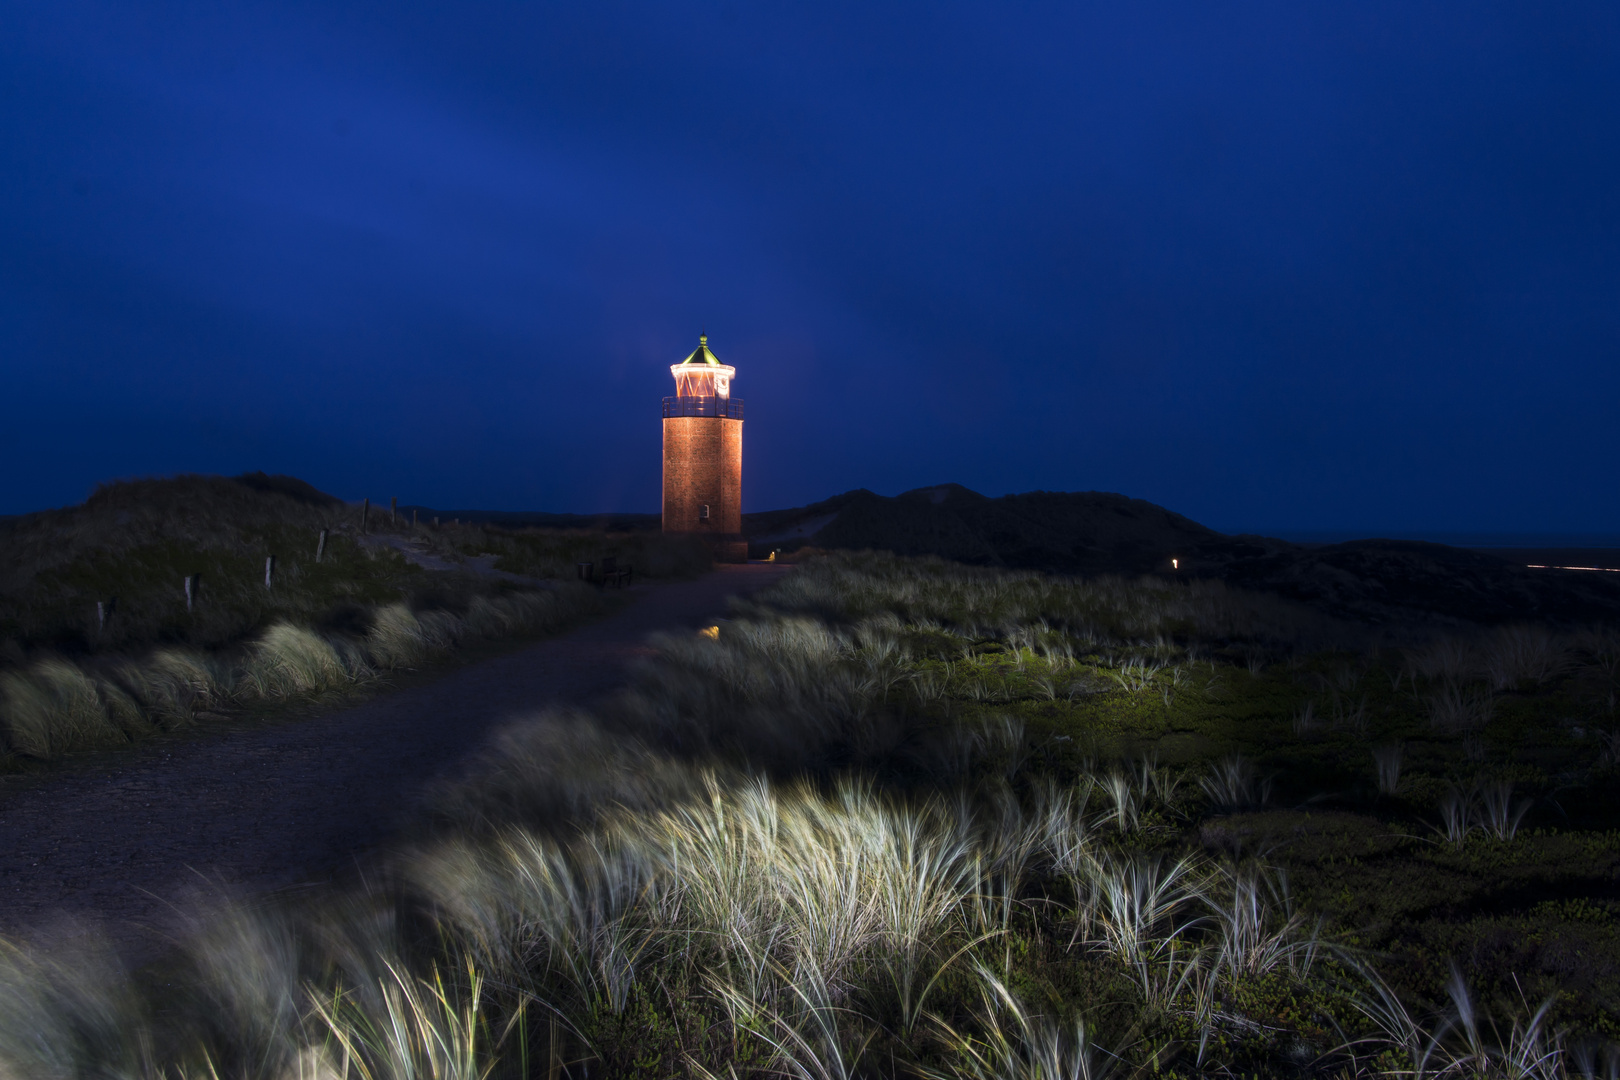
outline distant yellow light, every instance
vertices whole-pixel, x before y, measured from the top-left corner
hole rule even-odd
[[[1178,570],[1179,568],[1179,564],[1178,559],[1172,557],[1172,568]]]
[[[700,629],[699,634],[713,640],[717,640],[719,629],[718,625]]]

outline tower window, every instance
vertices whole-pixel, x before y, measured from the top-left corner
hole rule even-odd
[[[708,520],[710,516],[710,509],[709,504],[702,504],[699,509],[699,520]]]

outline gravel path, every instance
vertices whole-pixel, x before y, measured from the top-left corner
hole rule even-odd
[[[43,929],[65,916],[101,924],[125,942],[167,922],[175,899],[210,882],[256,892],[327,881],[386,840],[411,813],[424,786],[481,746],[493,727],[552,703],[586,703],[622,682],[626,663],[649,652],[645,638],[658,629],[701,626],[705,617],[723,613],[727,595],[752,592],[779,579],[788,568],[756,564],[723,567],[696,582],[636,587],[626,608],[569,633],[449,672],[441,678],[304,720],[265,726],[245,726],[101,757],[47,776],[0,777],[0,933]]]

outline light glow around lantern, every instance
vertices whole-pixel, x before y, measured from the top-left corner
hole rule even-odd
[[[735,369],[727,365],[699,365],[682,363],[670,366],[676,382],[677,396],[681,398],[714,398],[729,399],[730,380],[735,374]]]

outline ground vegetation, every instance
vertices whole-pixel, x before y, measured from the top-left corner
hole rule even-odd
[[[709,553],[698,543],[656,533],[522,528],[417,519],[382,506],[348,504],[293,478],[252,474],[240,477],[193,476],[102,484],[83,505],[0,520],[0,762],[52,758],[78,750],[103,749],[188,723],[198,713],[257,703],[332,696],[369,685],[386,672],[445,655],[465,641],[545,633],[602,609],[602,601],[579,578],[578,565],[615,557],[646,578],[691,576],[710,567]]]
[[[871,555],[817,559],[704,633],[665,635],[627,690],[588,711],[546,712],[516,725],[434,795],[435,823],[364,887],[335,895],[202,908],[175,954],[153,969],[124,973],[110,954],[9,945],[0,960],[0,1071],[14,1075],[349,1077],[621,1076],[970,1077],[1240,1076],[1547,1077],[1615,1075],[1620,983],[1620,834],[1606,790],[1616,777],[1620,638],[1604,627],[1561,633],[1529,625],[1393,638],[1214,582],[1062,578]]]

